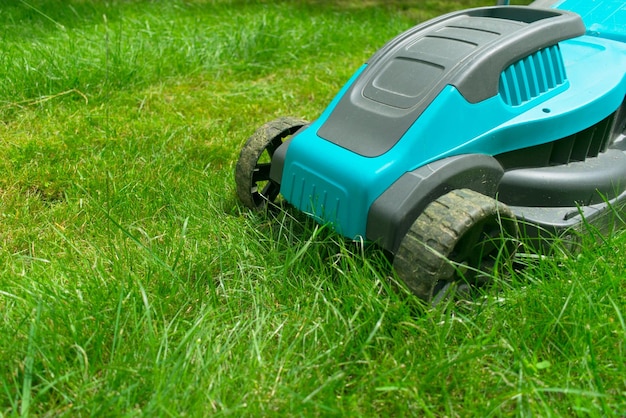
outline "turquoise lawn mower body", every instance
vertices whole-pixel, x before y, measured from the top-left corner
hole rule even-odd
[[[430,301],[458,281],[479,283],[479,273],[502,253],[502,246],[493,244],[495,236],[562,234],[585,221],[607,225],[605,214],[625,205],[626,191],[626,4],[621,0],[538,0],[530,6],[493,6],[455,12],[430,20],[406,31],[383,46],[353,75],[318,119],[310,123],[289,117],[264,125],[244,146],[236,170],[237,190],[242,201],[252,208],[263,207],[281,195],[285,201],[346,237],[376,243],[393,256],[397,273],[419,297]],[[268,161],[261,160],[261,152],[269,153]]]

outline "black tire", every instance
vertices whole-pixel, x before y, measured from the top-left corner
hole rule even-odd
[[[468,189],[460,189],[451,191],[432,202],[416,220],[402,240],[393,263],[395,271],[415,295],[428,302],[435,303],[454,292],[455,288],[459,290],[488,283],[490,274],[497,263],[509,262],[516,249],[515,239],[518,233],[517,223],[511,210],[505,205],[489,197]]]
[[[270,167],[272,157],[275,151],[284,141],[288,137],[292,135],[309,122],[291,117],[285,117],[268,122],[258,129],[247,141],[241,150],[235,171],[235,178],[237,194],[240,200],[248,207],[252,209],[260,209],[275,201],[279,194],[280,186],[270,179]]]

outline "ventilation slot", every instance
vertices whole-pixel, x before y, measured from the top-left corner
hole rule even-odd
[[[501,154],[496,157],[505,170],[517,168],[526,168],[561,165],[576,162],[584,161],[588,158],[593,158],[606,151],[617,136],[613,133],[617,112],[608,117],[590,127],[575,134],[554,141]]]
[[[563,63],[561,53],[557,44],[541,50],[524,58],[513,64],[503,71],[500,77],[499,92],[505,103],[512,106],[518,106],[564,83],[566,79],[565,69]]]
[[[611,128],[615,118],[615,114],[584,130],[555,142],[550,157],[550,165],[566,164],[570,162],[580,161],[584,161],[588,158],[597,157],[599,153],[606,151],[611,137]]]

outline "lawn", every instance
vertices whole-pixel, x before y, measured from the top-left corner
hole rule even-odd
[[[626,235],[585,236],[580,254],[556,250],[553,256],[532,258],[471,302],[424,306],[398,283],[385,256],[374,247],[349,242],[293,212],[253,213],[236,200],[233,171],[241,146],[260,124],[284,114],[314,120],[353,72],[386,41],[416,23],[454,9],[493,4],[485,0],[372,1],[120,0],[5,0],[0,11],[0,416],[452,416],[623,416],[626,412],[626,256]]]

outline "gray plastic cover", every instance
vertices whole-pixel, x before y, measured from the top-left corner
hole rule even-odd
[[[508,205],[513,206],[542,207],[569,207],[579,205],[584,206],[601,203],[607,199],[612,199],[626,190],[626,153],[613,148],[595,158],[590,158],[584,161],[547,167],[524,168],[507,171],[502,178],[498,192],[499,199]]]
[[[406,173],[393,183],[382,195],[377,198],[371,206],[368,215],[366,235],[368,240],[375,242],[383,248],[391,252],[395,253],[402,239],[414,221],[431,202],[451,190],[463,188],[468,188],[488,196],[495,196],[497,188],[504,171],[495,158],[481,154],[464,154],[443,159],[421,167],[413,171]]]
[[[369,60],[367,67],[347,91],[327,120],[317,132],[320,137],[364,156],[375,157],[389,151],[447,84],[455,86],[468,102],[477,103],[497,94],[500,74],[509,65],[541,49],[555,44],[562,40],[584,35],[585,28],[579,16],[567,11],[508,6],[471,9],[446,15],[417,26],[391,40]]]

